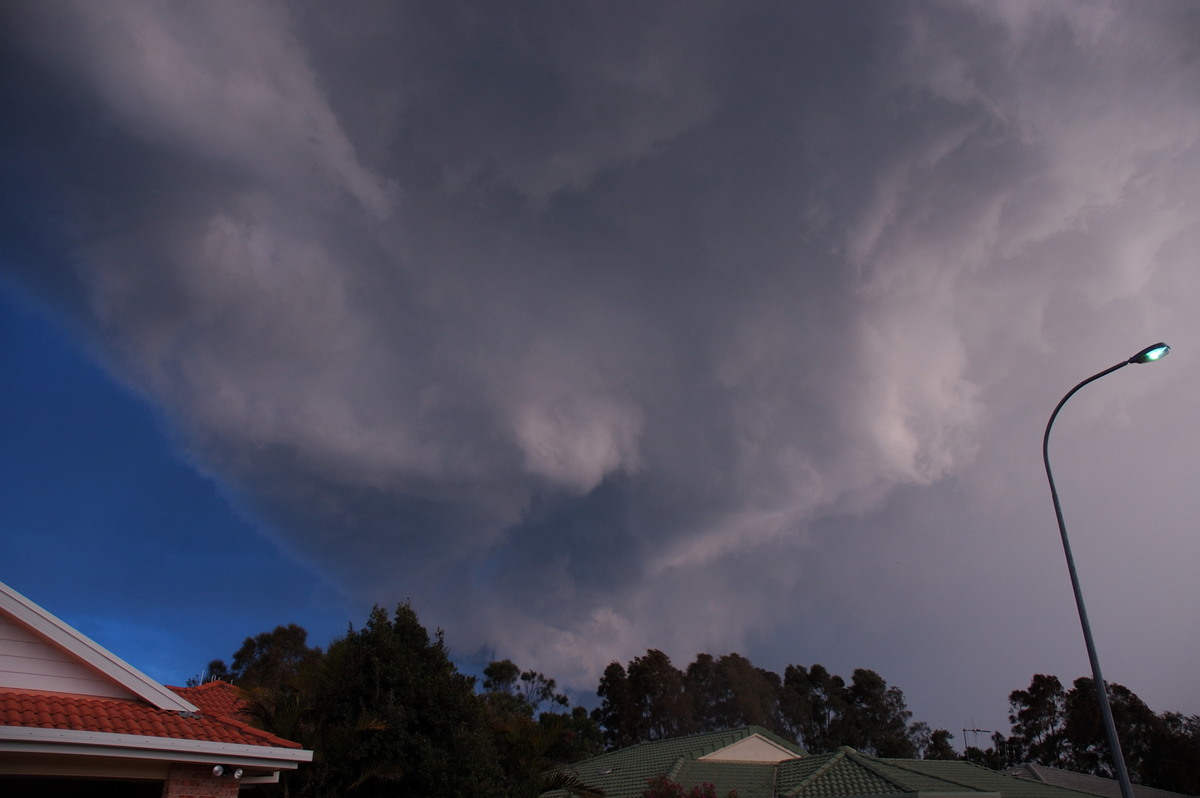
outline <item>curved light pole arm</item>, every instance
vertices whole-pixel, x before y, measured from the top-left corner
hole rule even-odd
[[[1060,410],[1071,397],[1084,386],[1131,363],[1138,362],[1134,357],[1096,374],[1082,381],[1068,392],[1055,408],[1046,426],[1043,443],[1043,457],[1065,555],[1092,671],[1097,697],[1117,776],[1121,788],[1122,798],[1134,798],[1133,792],[1112,714],[1093,639],[1067,534],[1059,500],[1051,470],[1048,453],[1048,444],[1051,428]]]

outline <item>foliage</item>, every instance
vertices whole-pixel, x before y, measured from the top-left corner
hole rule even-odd
[[[687,691],[683,673],[674,667],[667,655],[652,648],[642,657],[637,657],[630,662],[628,671],[614,661],[606,668],[598,689],[602,702],[592,716],[604,727],[606,738],[614,748],[638,742],[671,738],[695,731],[692,700]]]
[[[568,713],[543,712],[538,719],[539,726],[551,732],[552,740],[545,753],[546,758],[555,764],[569,764],[596,756],[604,752],[604,741],[602,728],[590,716],[586,708],[577,706]]]
[[[959,760],[960,756],[950,743],[953,738],[952,734],[944,729],[935,729],[930,732],[928,737],[920,748],[920,758],[927,760]],[[923,721],[920,725],[924,725]]]
[[[778,675],[753,666],[749,660],[735,652],[715,659],[710,654],[699,654],[696,659],[686,670],[685,685],[693,703],[692,712],[697,731],[712,731],[743,725],[758,725],[778,733],[783,731],[780,715],[780,694],[782,683]]]
[[[431,637],[409,605],[403,603],[391,615],[376,606],[361,631],[352,628],[324,652],[304,646],[304,635],[284,627],[248,640],[235,658],[233,671],[241,677],[250,715],[260,727],[297,742],[314,751],[314,762],[284,776],[281,784],[268,791],[287,796],[371,796],[414,794],[433,797],[471,794],[512,795],[511,782],[503,771],[472,678],[460,674],[450,660],[440,631]]]
[[[818,663],[806,670],[803,666],[789,665],[784,671],[784,710],[793,738],[798,740],[810,753],[820,753],[833,750],[842,743],[837,735],[836,723],[847,710],[845,697],[846,687],[841,677],[831,674]]]
[[[482,702],[494,745],[509,782],[511,795],[533,797],[546,790],[546,774],[563,773],[561,766],[595,755],[603,750],[599,726],[590,719],[585,709],[577,708],[571,714],[539,711],[546,705],[561,708],[569,704],[566,696],[556,692],[556,682],[539,672],[522,670],[508,659],[491,662],[484,671]]]
[[[924,723],[908,724],[911,717],[901,689],[887,684],[874,670],[855,669],[850,685],[820,666],[788,666],[782,679],[777,674],[758,668],[736,652],[716,658],[700,653],[684,672],[675,668],[663,652],[653,649],[629,663],[628,669],[613,661],[606,669],[597,690],[602,702],[592,715],[604,728],[605,738],[612,748],[687,734],[755,724],[799,742],[812,753],[828,752],[844,744],[878,756],[910,757],[932,746],[934,732]],[[938,729],[936,756],[947,756],[949,733]]]
[[[314,763],[263,789],[267,794],[305,796],[421,794],[432,797],[484,793],[513,798],[531,798],[552,787],[586,797],[596,792],[564,767],[613,747],[747,725],[761,725],[819,754],[846,744],[875,756],[963,759],[995,769],[1024,761],[1111,777],[1109,750],[1091,678],[1076,679],[1068,691],[1054,675],[1034,674],[1029,687],[1009,694],[1010,737],[996,732],[988,749],[969,746],[961,758],[951,745],[952,734],[911,720],[902,691],[871,670],[856,668],[849,683],[821,666],[788,665],[782,678],[735,653],[715,657],[704,653],[680,671],[661,650],[651,649],[625,666],[613,661],[605,670],[596,691],[602,703],[590,714],[580,706],[567,712],[568,701],[552,679],[507,660],[493,661],[484,671],[481,694],[475,694],[475,680],[456,672],[439,631],[432,638],[406,603],[391,616],[377,606],[363,628],[335,641],[326,652],[307,645],[305,629],[292,624],[246,639],[227,666],[221,659],[210,662],[209,675],[223,676],[242,687],[256,725],[315,751]],[[1200,794],[1200,716],[1153,712],[1127,687],[1109,682],[1108,696],[1133,781],[1186,794]],[[650,783],[644,795],[650,798],[716,798],[713,784],[685,787],[662,777]]]
[[[890,757],[913,757],[928,746],[936,732],[942,741],[950,735],[944,730],[931,731],[926,723],[920,722],[909,725],[910,714],[902,690],[888,684],[878,673],[867,669],[855,669],[849,685],[839,676],[830,673],[820,665],[815,664],[806,670],[803,666],[787,666],[783,683],[784,696],[781,703],[786,728],[811,753],[829,752],[842,745],[848,745],[869,754]]]
[[[1086,677],[1076,678],[1070,690],[1064,690],[1057,677],[1035,674],[1028,689],[1010,693],[1010,716],[1012,735],[1007,741],[1017,761],[1027,761],[1099,776],[1113,777],[1112,756],[1101,717],[1094,681]],[[1188,794],[1200,793],[1200,716],[1187,717],[1174,713],[1155,714],[1128,688],[1111,682],[1106,685],[1114,722],[1132,782]]]
[[[1086,676],[1075,680],[1073,688],[1067,695],[1064,734],[1070,769],[1115,778],[1115,769],[1112,765],[1112,754],[1102,720],[1094,681]],[[1106,685],[1109,702],[1131,779],[1141,782],[1159,719],[1129,688],[1110,682]]]
[[[1200,715],[1185,716],[1175,712],[1164,712],[1159,717],[1160,723],[1153,738],[1152,749],[1153,755],[1144,765],[1143,775],[1147,784],[1189,795],[1200,795]]]
[[[853,673],[852,682],[846,693],[846,710],[837,726],[844,744],[876,756],[912,758],[916,753],[916,747],[910,738],[908,723],[911,713],[907,708],[902,691],[894,686],[889,687],[884,679],[873,670],[857,669]]]
[[[664,776],[656,776],[649,779],[647,789],[643,791],[642,798],[717,798],[715,786],[711,783],[706,782],[700,785],[695,785],[685,790],[682,784],[675,782]],[[737,790],[731,790],[726,794],[726,798],[737,798]]]
[[[258,687],[283,685],[297,679],[304,668],[319,659],[321,655],[320,648],[306,646],[307,630],[295,624],[288,624],[246,639],[233,657],[231,665],[227,666],[223,660],[212,660],[207,667],[208,678],[231,682],[246,689]]]
[[[402,603],[390,618],[382,608],[375,607],[362,631],[352,630],[331,645],[321,677],[314,685],[311,708],[322,721],[350,729],[364,717],[375,717],[379,723],[353,733],[337,760],[325,756],[311,766],[318,795],[374,795],[409,794],[429,797],[503,793],[505,783],[471,678],[458,673],[448,656],[440,630],[432,639],[410,606]]]
[[[494,703],[504,703],[506,699],[511,699],[513,711],[519,711],[532,717],[541,712],[544,706],[549,705],[564,707],[569,703],[565,695],[557,692],[556,681],[537,671],[523,671],[510,660],[492,661],[484,670],[483,688]]]
[[[628,677],[631,691],[638,712],[639,726],[643,735],[642,739],[651,740],[668,739],[693,732],[695,728],[691,701],[687,695],[683,673],[674,667],[667,655],[657,649],[651,649],[642,657],[633,658],[628,669]]]
[[[613,661],[604,670],[597,691],[602,703],[593,711],[592,716],[603,729],[604,736],[610,748],[622,748],[640,741],[639,712],[634,700],[626,671],[622,665]]]
[[[579,798],[604,798],[604,791],[586,784],[575,771],[565,768],[559,768],[542,774],[539,780],[538,795],[550,791],[561,790]]]
[[[1028,689],[1013,691],[1009,697],[1010,710],[1009,720],[1012,725],[1012,735],[1019,747],[1021,761],[1061,767],[1065,764],[1064,745],[1066,694],[1059,679],[1052,675],[1035,674]]]
[[[971,745],[967,746],[962,757],[965,761],[995,770],[1000,770],[1021,761],[1011,755],[1011,746],[1000,732],[994,732],[992,738],[992,746],[984,749]]]

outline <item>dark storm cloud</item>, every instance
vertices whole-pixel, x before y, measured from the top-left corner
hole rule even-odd
[[[412,3],[16,3],[7,10],[8,95],[19,113],[6,122],[6,207],[23,208],[39,232],[9,241],[6,267],[16,280],[72,306],[116,372],[167,409],[197,465],[225,482],[289,550],[333,574],[350,591],[389,602],[408,596],[465,647],[486,646],[586,686],[606,663],[656,645],[679,657],[751,646],[766,666],[828,658],[836,668],[874,667],[932,705],[938,690],[914,686],[931,645],[976,674],[943,701],[960,701],[983,681],[1014,689],[1041,665],[1016,655],[976,663],[968,653],[1059,594],[1008,595],[1020,577],[978,563],[1004,561],[994,541],[1041,546],[1045,518],[1035,449],[1043,417],[1080,363],[1102,367],[1155,338],[1193,339],[1200,109],[1196,12],[1188,6],[1049,3],[727,5]],[[1113,416],[1114,402],[1143,403],[1151,392],[1188,393],[1187,354],[1086,414]],[[947,594],[968,599],[975,623],[963,624]],[[1179,588],[1174,605],[1196,604],[1195,589]],[[1196,545],[1176,534],[1176,561]],[[1036,649],[1062,632],[1036,630]],[[1130,460],[1155,461],[1131,441]]]

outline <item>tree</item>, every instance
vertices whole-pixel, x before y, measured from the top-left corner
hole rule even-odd
[[[592,718],[584,707],[576,706],[568,713],[543,712],[538,719],[539,725],[553,732],[553,741],[547,749],[545,755],[547,759],[556,764],[568,764],[581,761],[601,754],[604,750],[604,736],[600,725]]]
[[[212,660],[207,668],[208,677],[225,680],[244,688],[267,687],[283,685],[295,680],[303,669],[321,656],[321,648],[306,646],[307,630],[295,624],[288,624],[246,639],[233,657],[231,666],[226,666],[223,660]]]
[[[755,724],[797,741],[811,753],[825,753],[845,744],[882,757],[911,757],[929,748],[935,738],[926,723],[907,724],[911,716],[902,691],[871,670],[856,669],[850,685],[818,664],[808,667],[789,665],[782,680],[777,674],[755,667],[749,660],[735,652],[718,658],[702,653],[681,673],[663,652],[651,648],[643,657],[634,658],[626,669],[615,661],[606,668],[597,691],[602,700],[592,718],[601,724],[610,747],[624,747],[639,742],[675,737],[697,731],[712,731]],[[949,733],[937,729],[937,755],[942,756],[948,748]]]
[[[1200,795],[1200,715],[1185,716],[1176,712],[1164,712],[1159,716],[1161,723],[1152,741],[1152,755],[1145,764],[1145,783],[1163,789],[1190,795]]]
[[[838,676],[831,674],[821,665],[815,664],[808,669],[801,666],[790,665],[785,669],[782,711],[787,727],[804,748],[811,753],[823,753],[831,751],[843,743],[836,736],[835,724],[847,710],[847,695],[844,681]]]
[[[1052,675],[1034,674],[1028,689],[1013,691],[1009,697],[1010,710],[1009,720],[1012,725],[1010,741],[1015,744],[1017,757],[1021,761],[1059,767],[1066,766],[1065,736],[1066,718],[1066,695],[1058,678]]]
[[[603,751],[599,727],[581,707],[571,714],[541,712],[541,706],[565,707],[568,703],[566,696],[556,692],[556,681],[537,671],[523,671],[509,659],[489,663],[484,672],[482,701],[500,763],[508,777],[511,795],[536,796],[545,790],[542,775],[561,766]]]
[[[1068,769],[1115,779],[1115,769],[1107,735],[1104,728],[1094,681],[1086,676],[1076,679],[1071,690],[1066,694],[1064,738],[1066,742]],[[1142,782],[1154,739],[1158,736],[1158,728],[1162,721],[1131,691],[1122,685],[1110,682],[1105,685],[1114,723],[1121,744],[1131,781]]]
[[[650,740],[668,739],[690,733],[695,730],[691,704],[686,693],[683,673],[673,666],[668,656],[660,650],[651,649],[642,657],[638,657],[631,661],[628,671],[630,690],[639,713],[639,726],[643,734],[639,739]]]
[[[1112,757],[1100,712],[1093,680],[1087,677],[1076,678],[1070,690],[1064,690],[1056,676],[1034,675],[1029,690],[1014,691],[1010,696],[1010,721],[1013,725],[1010,740],[1016,750],[1017,758],[1099,776],[1113,777]],[[1154,787],[1189,794],[1200,793],[1200,716],[1186,717],[1170,711],[1157,715],[1132,691],[1120,684],[1109,682],[1106,686],[1114,723],[1132,781]]]
[[[783,728],[795,735],[810,753],[826,753],[842,745],[848,745],[866,753],[887,757],[912,757],[930,741],[931,733],[926,723],[907,724],[911,717],[902,690],[889,684],[877,673],[868,669],[856,669],[848,686],[841,677],[829,673],[824,667],[814,664],[810,669],[790,664],[785,671],[780,708]]]
[[[311,712],[315,723],[344,730],[337,748],[313,759],[308,795],[420,795],[434,798],[473,794],[506,794],[509,788],[499,764],[480,701],[474,694],[474,680],[457,672],[448,655],[440,629],[432,639],[410,606],[402,603],[390,618],[384,609],[375,606],[363,630],[351,630],[332,644],[311,689]]]
[[[960,756],[950,743],[954,736],[949,731],[939,728],[930,732],[927,741],[922,747],[920,753],[921,758],[927,760],[959,760]]]
[[[916,748],[909,736],[908,720],[911,716],[901,690],[897,687],[889,686],[880,675],[870,669],[855,669],[847,694],[847,709],[835,727],[844,743],[864,752],[877,756],[910,758],[915,756]]]
[[[605,739],[611,748],[623,748],[640,741],[639,717],[640,713],[635,703],[626,671],[620,663],[614,661],[607,666],[601,678],[597,691],[602,703],[592,712],[592,717],[603,729]]]
[[[567,706],[569,702],[566,696],[558,692],[555,680],[535,671],[522,671],[510,660],[505,659],[501,661],[493,661],[485,668],[483,686],[487,696],[492,696],[499,700],[501,695],[511,698],[522,711],[531,716],[540,712],[543,706],[548,704],[563,707]]]
[[[963,759],[971,763],[983,766],[992,770],[999,770],[1018,761],[1007,755],[1007,751],[1012,747],[1000,732],[994,732],[992,736],[992,746],[986,749],[981,749],[976,746],[967,746],[964,752]]]
[[[688,666],[685,676],[685,688],[691,699],[693,717],[697,731],[712,731],[746,725],[759,725],[777,733],[784,730],[780,717],[780,696],[782,684],[778,675],[753,666],[749,660],[734,652],[714,660],[710,654],[699,654],[694,662]]]
[[[612,747],[623,747],[638,742],[670,738],[689,733],[695,729],[691,699],[686,690],[684,674],[674,667],[667,655],[652,648],[643,656],[632,659],[627,670],[614,661],[606,668],[597,691],[603,702],[592,715],[604,728],[606,738]]]

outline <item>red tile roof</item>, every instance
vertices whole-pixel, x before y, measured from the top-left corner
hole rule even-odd
[[[300,745],[255,728],[236,718],[236,706],[230,703],[230,689],[204,688],[172,688],[200,709],[200,714],[159,709],[143,701],[92,697],[61,693],[40,692],[0,688],[0,726],[59,729],[204,741],[231,744],[299,749]],[[227,685],[233,692],[236,699],[236,688]]]
[[[200,709],[203,714],[223,715],[242,720],[249,720],[242,712],[246,703],[237,687],[226,681],[211,681],[206,684],[194,687],[180,687],[168,686],[169,689]]]

